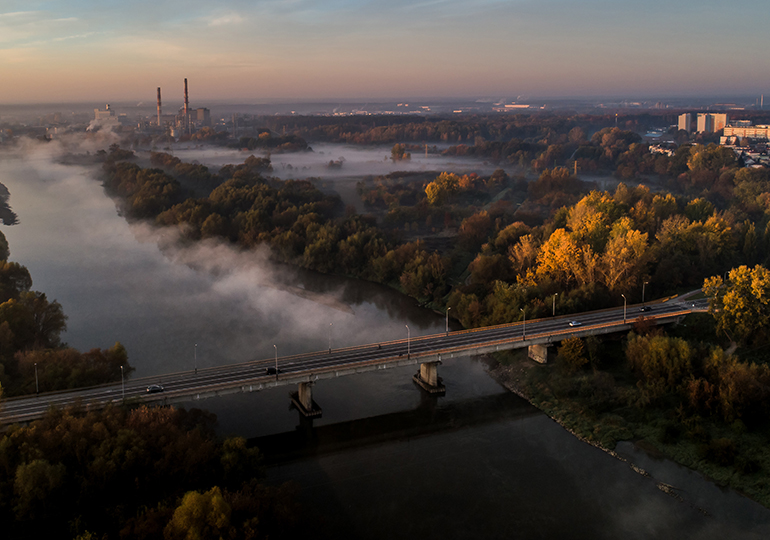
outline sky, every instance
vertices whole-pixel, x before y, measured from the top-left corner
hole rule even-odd
[[[157,86],[180,95],[185,76],[189,79],[191,98],[262,103],[277,100],[380,99],[443,97],[505,98],[528,97],[653,96],[770,95],[770,59],[767,35],[770,13],[764,0],[745,0],[740,3],[710,0],[378,0],[0,0],[0,103],[154,100]]]

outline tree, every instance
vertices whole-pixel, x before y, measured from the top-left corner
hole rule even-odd
[[[18,517],[28,520],[43,517],[47,509],[56,503],[52,499],[52,495],[64,482],[66,467],[60,463],[54,465],[43,459],[36,459],[27,463],[21,464],[16,470],[14,482],[14,492],[17,502],[14,509]]]
[[[0,263],[0,303],[12,299],[18,299],[21,293],[29,290],[32,285],[32,280],[27,268],[18,263],[5,261],[7,262]]]
[[[425,189],[426,195],[429,203],[437,206],[443,204],[455,194],[459,191],[460,179],[457,175],[452,173],[442,172],[436,179],[428,184]]]
[[[707,278],[704,282],[703,291],[709,299],[710,311],[717,321],[717,329],[726,333],[732,340],[745,343],[749,341],[758,342],[766,341],[768,325],[770,321],[770,271],[762,265],[757,265],[753,268],[743,265],[730,270],[727,282],[724,282],[722,276]]]
[[[391,159],[394,161],[411,160],[411,154],[406,151],[406,145],[398,143],[392,147],[391,152]]]
[[[646,264],[647,256],[647,233],[641,233],[630,228],[631,223],[627,217],[615,222],[605,251],[600,258],[600,263],[605,285],[613,292],[627,291],[637,283]]]
[[[571,337],[562,341],[557,350],[558,358],[562,361],[569,372],[574,372],[584,367],[589,361],[585,354],[585,347],[582,339],[577,337]]]
[[[683,339],[655,335],[643,336],[631,334],[626,347],[626,355],[629,365],[645,383],[653,397],[659,397],[664,391],[675,391],[692,372],[693,351],[689,344]]]
[[[228,537],[231,529],[230,525],[231,507],[225,500],[219,487],[215,486],[204,494],[193,490],[185,494],[180,505],[176,509],[171,520],[164,530],[164,537],[168,540],[203,540]]]

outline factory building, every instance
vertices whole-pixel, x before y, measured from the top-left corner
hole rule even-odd
[[[106,104],[105,109],[106,110],[94,109],[94,119],[98,121],[99,120],[107,119],[115,116],[115,111],[110,108],[110,104]]]
[[[172,135],[177,137],[190,134],[202,127],[206,127],[211,126],[211,121],[210,110],[206,108],[191,109],[189,103],[188,82],[186,78],[184,80],[184,100],[183,105],[176,114],[168,114],[164,115],[162,112],[161,87],[157,88],[157,108],[156,125],[162,128],[169,129]]]

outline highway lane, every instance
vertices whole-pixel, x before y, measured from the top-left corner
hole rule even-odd
[[[527,340],[551,336],[557,341],[575,332],[597,330],[605,325],[623,325],[623,307],[600,311],[582,313],[564,317],[548,318],[491,327],[422,336],[382,343],[295,355],[278,359],[279,375],[268,375],[266,370],[275,366],[275,359],[266,359],[191,371],[137,379],[127,380],[124,388],[117,384],[3,400],[0,409],[0,423],[29,420],[41,416],[49,406],[66,407],[78,401],[96,407],[122,402],[125,391],[125,400],[136,402],[160,402],[183,398],[194,399],[197,394],[211,389],[243,386],[255,390],[276,386],[282,379],[303,374],[319,373],[365,365],[369,363],[396,362],[407,357],[407,347],[412,358],[450,351],[455,353],[498,342],[523,341],[525,330]],[[641,315],[652,318],[703,309],[703,302],[695,306],[678,302],[648,304],[653,310],[639,313],[639,306],[628,306],[625,320],[629,323]],[[162,384],[166,391],[148,395],[147,387],[153,384]],[[569,321],[578,321],[581,326],[569,327]]]

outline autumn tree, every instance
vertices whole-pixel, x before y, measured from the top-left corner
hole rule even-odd
[[[763,342],[767,340],[767,329],[770,322],[770,271],[761,264],[751,268],[743,265],[730,270],[726,283],[721,276],[707,278],[703,285],[703,291],[709,299],[710,311],[717,321],[717,329],[724,332],[733,340],[741,342]]]
[[[219,487],[215,486],[204,493],[193,491],[186,493],[181,502],[174,512],[173,517],[164,530],[164,539],[169,540],[189,540],[223,538],[231,536],[230,518],[232,510],[229,504],[225,500]]]
[[[442,172],[438,177],[427,185],[425,191],[429,203],[433,205],[442,205],[456,193],[460,190],[460,180],[459,176],[453,173]]]

